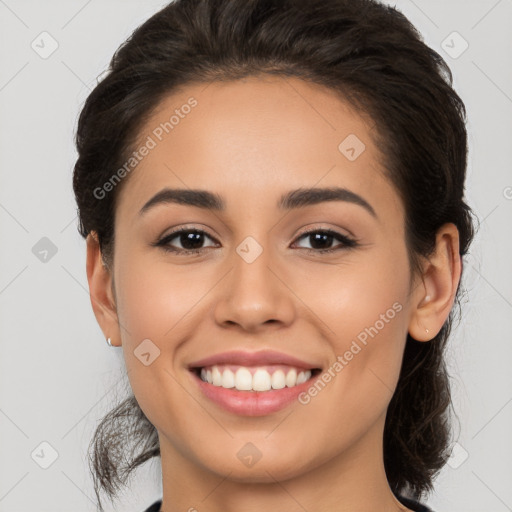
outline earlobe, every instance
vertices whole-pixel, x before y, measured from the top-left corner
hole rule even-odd
[[[113,277],[110,270],[104,265],[96,232],[91,232],[87,237],[86,241],[87,245],[87,254],[86,269],[90,295],[91,305],[97,321],[104,334],[105,338],[111,338],[114,346],[116,341],[120,339],[119,325],[116,305],[113,292]]]
[[[450,314],[455,298],[461,274],[461,258],[459,252],[459,239],[457,227],[452,223],[446,223],[436,233],[436,245],[433,255],[428,258],[421,281],[423,285],[418,286],[414,298],[412,314],[409,326],[409,333],[416,341],[428,341],[437,335]]]

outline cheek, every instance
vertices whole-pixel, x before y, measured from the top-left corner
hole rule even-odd
[[[175,356],[179,346],[188,339],[196,320],[193,314],[194,307],[206,291],[206,285],[184,273],[180,268],[162,264],[148,264],[149,259],[127,251],[119,251],[126,256],[118,258],[116,270],[116,294],[118,298],[117,311],[120,324],[124,358],[132,389],[144,411],[150,418],[150,410],[155,410],[163,400],[162,391],[173,387],[173,375],[180,371],[179,362]],[[173,403],[172,397],[167,397],[168,403]]]
[[[409,286],[409,275],[402,270],[407,267],[406,253],[398,254],[390,250],[388,256],[384,251],[366,264],[357,264],[334,267],[329,279],[315,280],[316,286],[308,285],[308,304],[318,315],[324,328],[325,340],[328,344],[332,362],[329,374],[325,375],[326,387],[331,388],[318,403],[319,409],[330,400],[343,404],[350,410],[367,411],[368,420],[373,413],[381,413],[387,407],[397,383],[408,330],[407,297]]]
[[[145,338],[152,339],[158,345],[167,349],[172,348],[172,339],[179,339],[179,336],[190,323],[194,308],[211,286],[206,275],[198,268],[197,272],[192,272],[184,266],[174,265],[167,265],[163,262],[155,263],[143,256],[134,256],[120,260],[117,270],[119,275],[116,287],[119,299],[118,306],[119,321],[127,328],[122,333],[123,339],[131,345],[140,343]]]
[[[331,344],[338,352],[346,349],[347,341],[358,337],[364,343],[365,338],[372,339],[374,334],[385,344],[386,339],[402,339],[394,335],[404,332],[404,327],[407,323],[405,311],[409,285],[409,275],[402,270],[407,267],[405,254],[398,254],[388,250],[367,254],[338,265],[332,265],[316,274],[314,279],[309,278],[302,281],[302,295],[307,298],[307,305],[317,313],[320,320],[325,324]]]

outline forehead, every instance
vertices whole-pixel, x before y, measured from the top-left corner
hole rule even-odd
[[[227,196],[227,204],[246,204],[249,196],[260,206],[294,187],[343,186],[372,199],[374,203],[393,204],[400,210],[395,191],[382,172],[382,157],[373,142],[374,126],[371,120],[358,113],[329,89],[294,78],[260,76],[234,81],[189,84],[177,92],[170,94],[162,101],[140,129],[135,149],[145,146],[149,148],[131,173],[118,202],[118,209],[138,210],[149,197],[165,187],[208,189]]]

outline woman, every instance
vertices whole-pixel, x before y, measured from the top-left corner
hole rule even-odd
[[[132,471],[153,456],[161,457],[164,496],[146,512],[258,510],[306,511],[426,511],[422,501],[450,454],[450,388],[443,356],[461,283],[463,259],[473,238],[472,212],[463,199],[467,149],[464,104],[453,89],[451,71],[398,10],[370,0],[176,0],[143,23],[114,55],[108,75],[90,94],[81,113],[76,138],[78,153],[73,183],[79,210],[80,232],[87,241],[87,273],[93,310],[109,344],[122,348],[133,394],[105,417],[94,435],[91,461],[99,505],[101,490],[113,499]]]

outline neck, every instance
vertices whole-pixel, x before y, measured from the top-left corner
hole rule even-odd
[[[351,512],[355,510],[363,512],[386,512],[409,511],[394,496],[389,486],[384,469],[382,440],[385,417],[381,417],[367,433],[349,448],[327,460],[314,462],[296,470],[293,476],[281,481],[273,476],[271,463],[266,469],[265,481],[252,482],[236,480],[236,467],[225,475],[215,473],[177,450],[164,436],[160,435],[163,487],[162,512],[217,512],[221,510],[225,512],[259,512],[267,510],[278,510],[282,512],[294,512],[298,510],[334,512]]]

